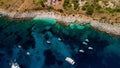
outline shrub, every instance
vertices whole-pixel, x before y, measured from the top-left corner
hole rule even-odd
[[[106,8],[106,9],[108,12],[113,13],[114,12],[113,9],[109,8]]]
[[[115,10],[114,8],[114,12],[120,12],[120,8],[116,8]]]
[[[96,10],[100,10],[101,8],[101,6],[97,3],[95,4],[94,5],[94,6]]]
[[[50,10],[55,9],[51,6],[48,6],[47,9],[48,11],[52,11]]]
[[[81,9],[86,11],[86,14],[91,15],[93,14],[94,10],[94,5],[89,5],[91,4],[87,3],[82,7],[83,8]]]
[[[40,0],[35,4],[38,6],[46,7],[45,6],[44,4],[46,0]]]
[[[63,12],[63,10],[61,9],[56,9],[58,10],[56,11]]]
[[[87,7],[91,6],[87,3],[86,2],[84,6],[82,6],[82,10],[86,10],[87,8]]]
[[[78,0],[73,0],[74,7],[75,11],[79,6],[79,4]]]
[[[98,2],[100,0],[94,0],[94,2]]]
[[[109,13],[120,12],[120,9],[118,8],[113,9],[111,8],[106,8],[106,9]]]
[[[91,15],[93,14],[94,10],[92,6],[88,6],[90,7],[87,7],[86,12],[86,14]]]
[[[63,5],[64,9],[66,9],[70,7],[71,7],[70,2],[69,0],[65,0]]]

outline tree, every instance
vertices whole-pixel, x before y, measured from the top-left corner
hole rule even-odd
[[[78,0],[73,0],[74,7],[75,11],[79,6],[79,4]]]
[[[56,9],[58,10],[56,11],[63,12],[63,10],[61,9]]]
[[[70,7],[71,7],[70,1],[69,0],[65,0],[63,5],[64,9],[66,9]]]
[[[92,6],[88,6],[90,7],[87,7],[86,12],[86,14],[91,15],[92,15],[94,11]]]

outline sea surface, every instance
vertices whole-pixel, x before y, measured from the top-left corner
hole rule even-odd
[[[17,66],[19,67],[17,68],[120,68],[120,37],[112,36],[103,32],[101,32],[93,28],[88,24],[84,25],[75,24],[71,24],[68,26],[63,25],[65,24],[60,24],[56,22],[56,20],[48,18],[43,18],[39,19],[35,18],[34,19],[25,21],[25,20],[22,21],[8,20],[2,17],[0,17],[0,68],[12,68],[12,66],[13,64]],[[76,64],[72,65],[65,60],[66,57],[69,57],[75,61],[75,63]],[[80,52],[80,50],[82,50],[85,52]]]

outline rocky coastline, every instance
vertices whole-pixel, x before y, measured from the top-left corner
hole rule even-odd
[[[110,23],[104,23],[94,20],[91,18],[87,18],[83,16],[75,16],[69,15],[71,16],[67,16],[60,14],[58,14],[54,12],[45,12],[41,11],[29,12],[20,13],[16,12],[7,12],[3,10],[0,10],[0,15],[6,17],[13,19],[34,19],[45,18],[49,18],[56,19],[56,21],[64,22],[62,23],[68,25],[72,23],[77,22],[80,24],[88,24],[88,23],[94,28],[99,30],[113,35],[120,36],[120,23],[108,24]]]

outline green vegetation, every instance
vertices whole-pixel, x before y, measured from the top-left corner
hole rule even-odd
[[[7,2],[7,0],[0,0],[0,4],[8,3]]]
[[[9,1],[5,0],[0,0],[0,6],[5,6],[9,7],[10,5]]]
[[[35,4],[38,6],[45,7],[44,2],[45,4],[46,0],[40,0]]]
[[[86,14],[91,15],[93,14],[94,10],[94,6],[91,5],[87,3],[82,7],[83,8],[81,9],[86,11]]]
[[[94,2],[93,3],[87,2],[86,3],[82,8],[82,10],[86,11],[86,14],[91,15],[94,13],[107,13],[105,12],[110,13],[120,12],[120,6],[118,6],[115,8],[107,8],[105,9],[100,6],[97,1],[98,0],[94,0]],[[105,3],[107,4],[106,1]]]
[[[64,0],[63,9],[64,7],[64,12],[68,14],[72,14],[73,12],[72,5],[71,4],[71,0]]]
[[[96,3],[93,3],[93,8],[94,6],[95,10],[99,11],[101,8],[101,7],[98,3],[94,2]]]
[[[54,8],[52,6],[48,6],[47,9],[48,11],[52,11]]]
[[[98,2],[100,0],[94,0],[94,2]]]
[[[108,5],[108,1],[107,0],[103,0],[103,2],[105,5],[106,7]]]
[[[104,17],[101,17],[101,19],[106,19],[106,16],[102,16]]]
[[[82,10],[86,10],[88,6],[89,7],[90,6],[87,1],[84,6],[83,5]]]
[[[64,4],[63,5],[64,9],[70,8],[71,6],[70,1],[68,0],[64,0]]]
[[[61,9],[57,9],[58,12],[63,12],[63,10]]]
[[[120,12],[120,8],[116,8],[114,9],[110,8],[106,8],[106,9],[109,13]]]
[[[88,6],[90,7],[87,7],[86,12],[86,14],[91,15],[93,14],[94,10],[92,6]]]
[[[72,2],[74,5],[74,10],[76,10],[79,6],[79,1],[77,0],[72,0]]]

